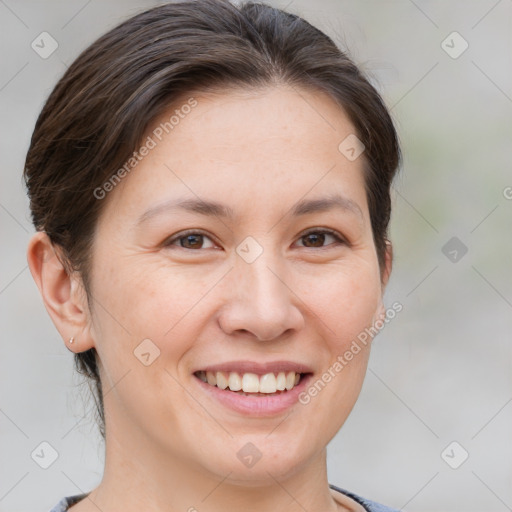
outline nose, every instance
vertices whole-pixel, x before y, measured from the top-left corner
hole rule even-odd
[[[293,291],[293,283],[287,283],[290,273],[286,272],[284,264],[279,264],[278,260],[267,255],[265,251],[254,262],[248,263],[241,258],[237,258],[234,269],[229,273],[230,279],[226,286],[226,302],[221,311],[219,318],[220,327],[228,335],[232,336],[240,332],[249,333],[260,341],[276,340],[301,330],[304,325],[304,317],[300,310],[301,300]]]

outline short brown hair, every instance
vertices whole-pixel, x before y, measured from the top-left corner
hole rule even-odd
[[[114,28],[94,42],[78,56],[54,88],[37,120],[26,159],[24,174],[35,229],[46,232],[52,242],[62,250],[67,270],[80,272],[89,299],[90,257],[95,228],[105,202],[97,199],[93,191],[106,182],[124,163],[137,147],[150,123],[178,98],[190,92],[223,87],[261,87],[282,83],[325,92],[345,110],[364,146],[365,185],[374,240],[381,270],[385,260],[387,233],[391,210],[390,187],[401,158],[398,138],[391,118],[379,94],[348,56],[329,37],[300,17],[264,4],[248,2],[236,7],[226,0],[200,0],[165,4],[136,15]],[[76,368],[95,383],[100,432],[105,437],[103,402],[95,348],[75,355]]]

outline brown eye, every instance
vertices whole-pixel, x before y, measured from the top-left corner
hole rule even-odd
[[[324,245],[324,242],[326,237],[325,233],[313,233],[306,235],[302,238],[308,243],[305,243],[305,246],[310,247],[320,247]]]
[[[311,231],[303,236],[299,239],[304,240],[304,247],[311,248],[319,248],[326,247],[324,244],[326,240],[329,240],[329,236],[336,241],[335,246],[339,243],[345,243],[344,241],[336,232],[328,230],[318,230],[314,231]],[[333,245],[332,242],[326,246]]]
[[[193,249],[201,248],[201,247],[203,243],[203,235],[199,234],[191,234],[186,236],[179,239],[181,247]]]
[[[182,233],[177,235],[168,240],[165,244],[166,247],[175,246],[181,248],[193,250],[205,248],[204,243],[205,239],[211,240],[208,236],[199,232],[193,231]]]

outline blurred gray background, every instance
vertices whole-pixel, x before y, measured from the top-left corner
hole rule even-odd
[[[397,123],[404,151],[404,167],[395,184],[391,235],[395,250],[394,272],[385,297],[388,306],[398,300],[404,308],[376,339],[364,388],[352,415],[329,447],[329,482],[400,509],[416,512],[436,511],[497,512],[512,510],[512,353],[510,339],[512,328],[512,174],[511,170],[512,100],[512,2],[508,0],[379,1],[287,0],[268,2],[302,15],[332,36],[370,76],[383,95]],[[91,0],[50,1],[0,0],[0,38],[1,44],[0,97],[1,113],[0,220],[2,247],[0,274],[1,355],[0,360],[0,512],[46,511],[63,496],[91,490],[102,478],[103,452],[94,423],[86,388],[74,373],[72,358],[47,315],[26,263],[26,247],[33,230],[21,177],[24,159],[37,114],[54,85],[78,53],[101,34],[128,17],[157,3],[149,1]],[[40,467],[30,455],[44,441],[58,452],[58,458],[47,470]],[[45,59],[30,46],[45,31],[59,44],[55,51]],[[46,38],[45,51],[51,51],[51,40]]]

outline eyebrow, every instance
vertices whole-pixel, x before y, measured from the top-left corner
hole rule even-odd
[[[180,209],[207,216],[214,216],[233,220],[236,216],[234,210],[228,206],[214,201],[210,201],[197,198],[183,198],[177,199],[169,200],[149,209],[140,216],[137,222],[138,225],[145,222],[151,218],[164,212]],[[291,208],[291,216],[299,216],[336,209],[340,209],[347,212],[355,214],[364,220],[362,211],[358,204],[354,201],[338,194],[334,194],[327,197],[308,200],[304,199],[298,202]]]

